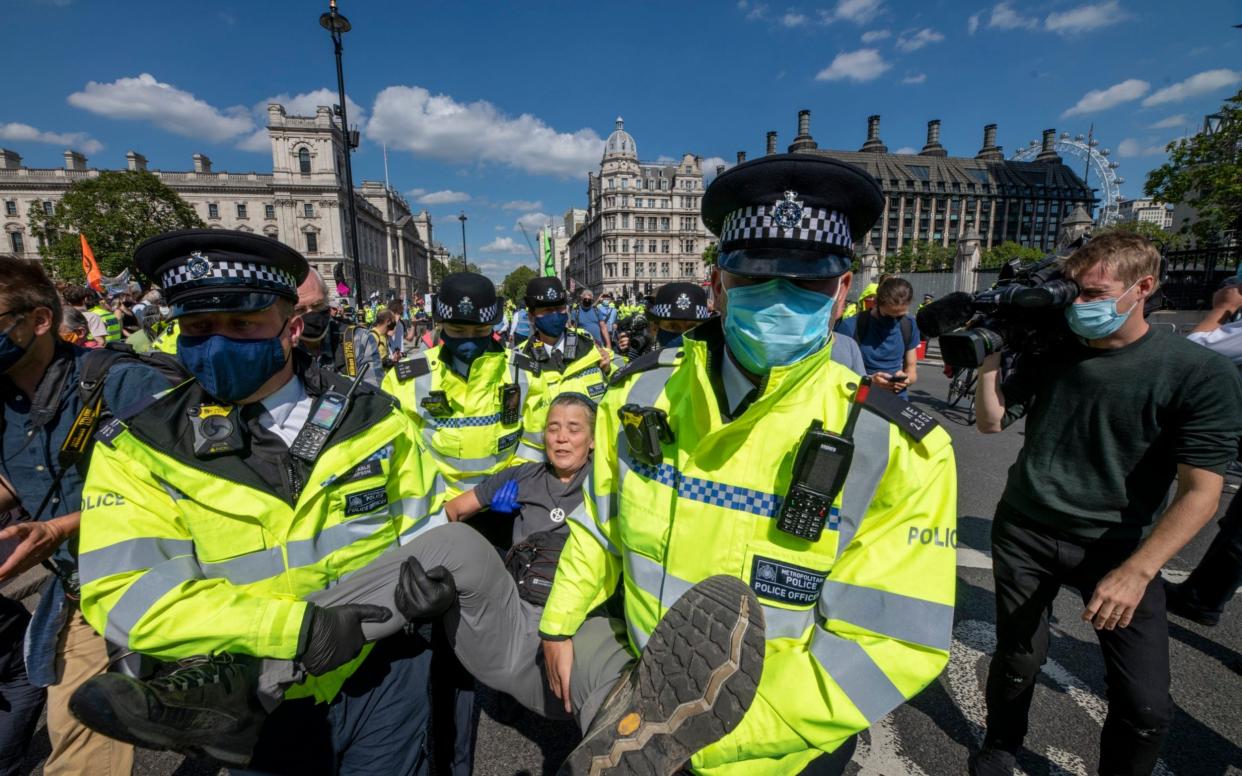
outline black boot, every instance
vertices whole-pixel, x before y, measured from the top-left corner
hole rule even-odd
[[[654,630],[640,658],[604,701],[583,740],[560,768],[560,776],[619,776],[623,774],[653,774],[666,776],[676,773],[694,753],[722,738],[740,723],[756,693],[762,671],[765,647],[764,615],[751,589],[734,577],[714,576],[694,586],[673,605]]]
[[[142,681],[116,673],[107,673],[91,678],[75,691],[69,700],[69,709],[77,719],[87,726],[112,738],[146,748],[177,751],[186,754],[205,754],[230,765],[243,766],[248,763],[266,715],[256,696],[259,664],[257,660],[224,655],[187,658],[172,672],[156,679]]]

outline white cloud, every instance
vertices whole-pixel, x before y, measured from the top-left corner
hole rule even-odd
[[[864,32],[861,37],[861,41],[865,44],[869,44],[886,39],[891,36],[890,30],[881,29]]]
[[[745,18],[748,21],[757,21],[765,19],[767,15],[768,7],[765,3],[758,3],[752,6],[748,4],[739,2],[738,6],[739,10],[747,12]]]
[[[791,10],[783,15],[780,20],[781,25],[788,28],[794,28],[804,25],[808,19],[804,14]]]
[[[1131,138],[1126,138],[1118,145],[1117,152],[1120,157],[1127,158],[1145,157],[1149,156],[1162,155],[1165,153],[1165,145],[1161,144],[1157,144],[1145,146],[1138,140]]]
[[[547,226],[551,219],[550,215],[540,212],[532,212],[524,214],[517,219],[514,226],[514,230],[518,230],[520,226],[525,228],[527,232],[532,234],[537,230]]]
[[[915,85],[925,83],[927,77],[925,73],[919,73],[917,74],[908,75],[902,79],[902,84]]]
[[[474,162],[499,163],[531,173],[568,177],[581,175],[597,167],[603,151],[604,140],[592,129],[580,129],[571,133],[557,131],[532,114],[511,117],[487,101],[461,103],[446,95],[433,95],[425,88],[414,86],[388,86],[377,95],[367,127],[367,136],[376,141],[386,141],[391,149],[409,151],[416,155],[457,163]]]
[[[41,131],[32,126],[20,123],[11,122],[0,125],[0,140],[42,143],[65,146],[89,154],[95,153],[103,148],[103,144],[82,132],[59,133],[48,131]]]
[[[833,10],[829,11],[820,10],[819,14],[821,23],[830,24],[839,20],[845,20],[860,25],[866,24],[876,17],[881,12],[883,5],[883,0],[838,0]]]
[[[485,253],[496,253],[525,254],[529,253],[529,248],[524,244],[520,244],[511,237],[505,236],[503,237],[497,237],[490,242],[482,246],[480,250]]]
[[[919,149],[912,147],[908,146],[904,146],[898,149],[893,153],[900,155],[911,155],[919,153]]]
[[[502,209],[507,210],[519,210],[523,211],[530,210],[537,210],[542,206],[542,202],[538,200],[533,201],[527,200],[514,200],[503,203]]]
[[[417,203],[425,205],[439,205],[459,203],[470,201],[472,197],[468,193],[450,190],[442,190],[423,194],[417,196]]]
[[[284,93],[278,94],[254,104],[251,109],[257,129],[237,143],[236,147],[241,150],[268,153],[271,149],[270,139],[266,129],[268,105],[273,103],[283,105],[287,115],[298,116],[316,116],[318,106],[333,106],[339,101],[338,92],[324,87],[317,90],[291,95]],[[349,124],[360,129],[365,129],[366,121],[366,111],[346,94],[346,102]]]
[[[88,82],[83,90],[69,94],[68,101],[73,106],[110,118],[148,121],[163,129],[185,137],[220,142],[254,130],[255,124],[248,111],[241,106],[219,109],[170,84],[160,82],[147,72],[135,78],[120,78],[110,83]]]
[[[981,17],[983,12],[979,12],[972,15],[968,18],[967,29],[968,27],[968,34],[974,35],[980,24]]]
[[[1199,73],[1180,82],[1158,90],[1143,100],[1142,107],[1148,107],[1181,101],[1242,83],[1242,72],[1226,69],[1216,69]]]
[[[891,67],[885,62],[877,50],[866,48],[855,51],[838,53],[830,65],[816,74],[816,80],[826,80],[831,81],[848,79],[859,83],[873,80]]]
[[[701,159],[700,163],[705,185],[714,179],[717,174],[717,167],[722,167],[727,169],[735,165],[721,157],[713,156]]]
[[[1023,28],[1029,29],[1038,26],[1037,18],[1023,16],[1013,8],[1009,2],[999,2],[992,8],[987,27],[1005,30]]]
[[[1149,91],[1150,83],[1137,79],[1130,79],[1101,90],[1090,90],[1073,106],[1062,113],[1062,118],[1105,110],[1126,102],[1138,99]]]
[[[1109,26],[1127,17],[1117,0],[1108,1],[1092,5],[1084,5],[1062,12],[1049,13],[1043,25],[1046,30],[1064,35],[1074,35]]]
[[[1148,126],[1151,129],[1164,129],[1185,127],[1188,123],[1187,118],[1185,114],[1179,114],[1165,118]]]
[[[915,51],[929,44],[945,40],[944,35],[931,28],[924,28],[919,30],[903,32],[896,41],[897,48],[906,53]]]

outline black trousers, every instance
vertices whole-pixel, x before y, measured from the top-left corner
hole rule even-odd
[[[1226,606],[1242,583],[1242,497],[1235,493],[1219,523],[1219,532],[1201,561],[1180,589],[1188,602],[1210,614],[1222,615]]]
[[[1049,639],[1049,617],[1054,600],[1062,584],[1078,591],[1085,604],[1101,578],[1124,561],[1138,545],[1137,539],[1072,540],[1042,529],[1002,502],[993,521],[992,545],[997,617],[997,648],[990,665],[986,690],[987,728],[984,746],[1017,752],[1028,730],[1028,715],[1037,675],[1046,658]],[[1152,772],[1172,717],[1167,620],[1163,584],[1158,575],[1148,587],[1128,627],[1097,631],[1105,662],[1108,710],[1102,733],[1099,772],[1103,776],[1146,776]]]

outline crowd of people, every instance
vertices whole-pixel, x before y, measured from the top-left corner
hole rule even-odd
[[[52,746],[43,773],[130,773],[135,745],[206,756],[254,773],[471,773],[479,683],[501,694],[501,708],[576,721],[584,736],[561,767],[564,774],[843,774],[861,732],[930,684],[949,660],[957,557],[947,537],[955,530],[957,474],[949,435],[909,400],[920,340],[909,281],[886,275],[849,304],[852,250],[883,210],[879,185],[858,167],[816,156],[771,155],[722,172],[704,194],[703,220],[721,242],[710,286],[670,282],[636,308],[585,290],[575,300],[555,276],[531,279],[521,300],[504,300],[483,275],[450,273],[426,303],[374,297],[357,311],[337,298],[296,249],[243,231],[185,230],[152,237],[135,251],[134,266],[153,283],[104,298],[85,287],[53,283],[37,265],[0,257],[0,506],[1,580],[44,566],[50,571],[34,614],[0,596],[5,671],[0,678],[0,775],[18,773],[43,705]],[[995,432],[1027,413],[1027,439],[994,522],[999,643],[988,684],[988,736],[970,767],[979,774],[1011,773],[1047,637],[1047,610],[1060,582],[1078,588],[1104,647],[1111,701],[1102,744],[1102,773],[1150,773],[1169,721],[1167,635],[1159,568],[1212,517],[1242,430],[1242,388],[1232,364],[1194,343],[1151,333],[1140,311],[1159,274],[1144,240],[1100,238],[1065,260],[1083,295],[1067,314],[1082,346],[1000,385],[990,361],[980,373],[979,430]],[[1181,372],[1162,381],[1149,378],[1173,359]],[[798,229],[805,218],[833,228]]]

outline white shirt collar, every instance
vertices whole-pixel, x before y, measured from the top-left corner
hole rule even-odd
[[[734,416],[737,408],[752,391],[758,388],[736,363],[733,356],[726,348],[726,355],[722,368],[722,380],[729,409],[729,415]]]
[[[260,401],[265,411],[257,418],[262,427],[280,437],[289,446],[309,417],[313,401],[307,394],[300,378],[295,375],[284,385],[275,392]]]

